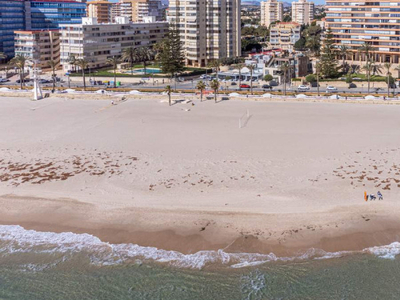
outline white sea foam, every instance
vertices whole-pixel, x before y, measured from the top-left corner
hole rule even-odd
[[[228,253],[221,249],[217,251],[200,251],[193,254],[185,254],[175,251],[169,251],[160,249],[153,247],[145,247],[134,244],[109,244],[90,234],[75,234],[70,232],[58,233],[27,230],[20,226],[16,225],[0,225],[0,251],[1,255],[9,255],[15,253],[23,253],[27,252],[36,253],[57,253],[66,254],[63,259],[67,259],[71,258],[73,253],[87,253],[91,263],[98,265],[104,265],[119,264],[128,261],[154,261],[162,263],[167,263],[177,267],[194,268],[200,269],[207,265],[217,263],[229,266],[233,268],[240,268],[254,266],[275,261],[288,261],[314,259],[330,259],[356,253],[363,253],[372,254],[384,259],[393,259],[400,254],[400,242],[395,242],[389,245],[368,248],[358,252],[345,251],[337,252],[327,252],[320,249],[312,248],[305,252],[292,257],[278,257],[272,253],[268,254],[248,253]]]

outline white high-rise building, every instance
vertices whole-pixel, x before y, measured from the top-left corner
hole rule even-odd
[[[168,19],[171,25],[175,25],[180,32],[181,40],[184,44],[186,63],[187,65],[205,67],[211,60],[240,56],[241,52],[241,37],[240,0],[170,0],[168,15]]]
[[[82,18],[82,24],[66,24],[61,26],[61,40],[60,44],[61,54],[61,63],[65,71],[70,71],[76,68],[69,64],[71,55],[78,59],[84,58],[89,62],[88,68],[93,69],[103,67],[109,65],[107,59],[116,56],[120,57],[124,49],[129,48],[135,48],[143,46],[151,48],[155,44],[163,39],[167,36],[169,28],[168,22],[143,22],[137,23],[129,22],[129,17],[116,17],[116,23],[99,24],[95,18]]]
[[[271,23],[278,21],[282,21],[283,19],[283,3],[276,0],[269,0],[261,2],[261,25],[269,27]]]
[[[292,2],[292,21],[301,24],[311,24],[311,23],[314,19],[314,3],[312,2],[307,2],[307,0],[300,0],[297,2]]]

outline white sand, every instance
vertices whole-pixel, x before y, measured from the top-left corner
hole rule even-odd
[[[316,242],[325,237],[370,230],[384,229],[382,221],[395,219],[399,210],[400,172],[400,106],[287,102],[224,101],[217,104],[212,101],[192,104],[177,104],[171,107],[160,101],[168,98],[161,96],[154,100],[141,100],[130,96],[128,101],[111,106],[111,100],[63,99],[49,99],[33,102],[25,98],[1,98],[0,194],[5,196],[1,197],[0,222],[25,222],[57,223],[56,215],[62,216],[58,224],[78,228],[77,220],[85,220],[87,227],[101,226],[105,228],[117,225],[131,231],[155,231],[170,229],[180,234],[199,232],[208,241],[225,243],[241,235],[257,236],[261,240],[290,244],[291,239],[300,242],[314,236],[316,231],[324,231],[312,240]],[[375,194],[379,189],[385,196],[384,202],[366,203],[363,199],[364,191]],[[243,118],[244,128],[239,129],[239,118],[249,109],[250,119]],[[382,220],[379,225],[366,222],[365,218]],[[98,94],[86,98],[99,98]]]

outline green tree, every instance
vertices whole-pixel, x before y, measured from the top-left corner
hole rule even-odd
[[[319,74],[320,76],[321,68],[322,66],[320,61],[317,61],[315,65],[316,74],[317,88],[317,95],[320,96],[320,91],[319,87],[320,89],[319,82]]]
[[[301,37],[294,45],[294,49],[300,51],[305,49],[306,43],[306,39],[303,37]]]
[[[51,68],[52,72],[52,89],[55,90],[56,82],[56,74],[55,72],[58,65],[58,62],[54,60],[49,60],[47,63],[50,68]]]
[[[210,86],[214,91],[214,95],[215,103],[217,103],[217,98],[218,90],[220,86],[220,84],[218,80],[214,79],[215,80],[211,81]]]
[[[243,52],[248,52],[253,50],[259,51],[261,48],[262,50],[262,45],[257,41],[254,39],[242,39],[241,43],[241,47]]]
[[[332,32],[330,28],[328,28],[326,32],[323,47],[322,49],[320,62],[321,64],[321,74],[326,78],[336,78],[338,75],[338,71],[337,62],[335,57],[334,44],[333,36]]]
[[[160,64],[163,73],[170,74],[171,78],[175,77],[178,74],[184,70],[185,63],[183,49],[183,45],[180,39],[179,32],[176,28],[172,27],[169,31],[167,36],[156,48],[158,51],[156,57]],[[176,81],[175,79],[175,85]],[[176,85],[175,86],[176,91]]]
[[[386,71],[387,83],[387,96],[389,97],[390,88],[391,84],[390,80],[391,78],[394,79],[390,76],[392,75],[390,71],[390,70],[392,66],[392,64],[390,63],[385,63],[383,66]]]
[[[206,88],[206,86],[204,82],[203,81],[199,81],[196,86],[197,89],[200,90],[200,93],[201,103],[203,99],[203,92]]]
[[[169,100],[169,106],[173,105],[172,104],[171,97],[172,89],[170,85],[167,85],[165,88],[165,92],[167,93]]]
[[[76,59],[75,55],[71,54],[68,59],[68,64],[74,67],[74,72],[76,72],[76,63],[77,59]]]
[[[314,74],[310,74],[305,77],[306,82],[311,83],[315,82],[316,80],[316,76]]]
[[[310,25],[307,25],[305,29],[304,29],[302,33],[305,39],[305,48],[309,50],[313,55],[318,56],[319,56],[321,45],[321,27],[314,22]]]
[[[114,82],[113,83],[115,89],[116,87],[116,72],[118,65],[120,62],[121,61],[119,57],[118,56],[114,56],[109,58],[105,62],[113,67],[114,78]]]
[[[242,79],[241,78],[241,72],[242,68],[246,65],[243,63],[238,63],[240,64],[236,64],[237,69],[238,67],[239,79],[239,90],[241,90],[241,87],[240,89]]]
[[[86,82],[85,71],[88,66],[89,62],[89,61],[84,58],[80,58],[82,59],[77,59],[74,64],[76,66],[80,68],[82,73],[83,83],[83,89],[85,92],[86,88]]]
[[[249,68],[250,74],[250,87],[251,95],[253,95],[253,73],[256,68],[256,66],[252,64],[248,65],[247,66],[248,70]]]
[[[364,53],[366,57],[366,61],[369,62],[371,61],[371,56],[373,53],[373,48],[370,44],[366,42],[359,47],[358,52],[360,53]]]
[[[287,77],[289,72],[291,68],[289,64],[290,63],[285,62],[280,65],[279,69],[282,75],[282,78],[284,86],[284,94],[286,97],[286,91]]]
[[[367,80],[367,88],[368,94],[370,91],[370,80],[371,74],[374,68],[373,62],[367,61],[366,64],[360,68],[366,72]]]
[[[264,79],[264,81],[268,82],[272,80],[273,80],[273,76],[269,74],[265,75],[263,79]]]
[[[349,47],[345,46],[347,45],[342,45],[337,49],[339,50],[339,54],[342,58],[342,69],[343,73],[347,73],[346,62],[347,55],[349,54]]]
[[[4,52],[0,52],[0,60],[6,59],[7,57],[7,56]]]
[[[221,65],[221,61],[218,59],[214,59],[212,60],[208,63],[208,67],[209,67],[215,70],[217,80],[218,78],[218,77]]]
[[[285,14],[282,21],[285,22],[291,22],[292,21],[292,17],[288,14]]]
[[[128,62],[130,66],[131,72],[132,75],[133,73],[133,71],[135,59],[135,49],[132,47],[127,48],[123,49],[122,54],[122,60]]]
[[[27,63],[30,62],[30,59],[26,56],[22,54],[18,54],[12,58],[9,63],[9,64],[14,66],[19,70],[20,78],[20,87],[22,90],[24,83],[24,78],[25,68]]]
[[[154,52],[148,47],[141,46],[143,47],[134,48],[134,52],[133,56],[135,61],[143,64],[144,74],[146,74],[146,70],[147,62],[153,59],[154,59]]]
[[[397,79],[398,78],[399,80],[400,76],[400,65],[394,68],[394,71],[395,69],[398,73]]]

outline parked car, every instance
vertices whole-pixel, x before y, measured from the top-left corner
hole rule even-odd
[[[299,85],[297,89],[299,92],[303,92],[311,90],[310,89],[310,87],[305,85]]]
[[[250,88],[250,85],[246,84],[242,84],[241,83],[240,88]]]
[[[4,78],[0,78],[0,83],[8,82],[11,80]]]
[[[39,83],[44,84],[50,83],[50,81],[45,79],[41,79],[40,78]]]
[[[338,92],[338,89],[336,87],[332,86],[327,86],[326,93],[334,93]]]
[[[231,85],[237,85],[237,83],[235,82],[231,82]]]
[[[211,76],[204,74],[200,76],[200,79],[206,80],[210,80]]]
[[[272,86],[268,84],[266,84],[262,85],[263,90],[264,89],[268,89],[271,90],[272,88]]]
[[[353,88],[357,88],[357,85],[353,83],[350,83],[348,87],[349,89]]]
[[[275,81],[270,81],[269,84],[271,87],[276,86],[278,86],[278,83]]]

